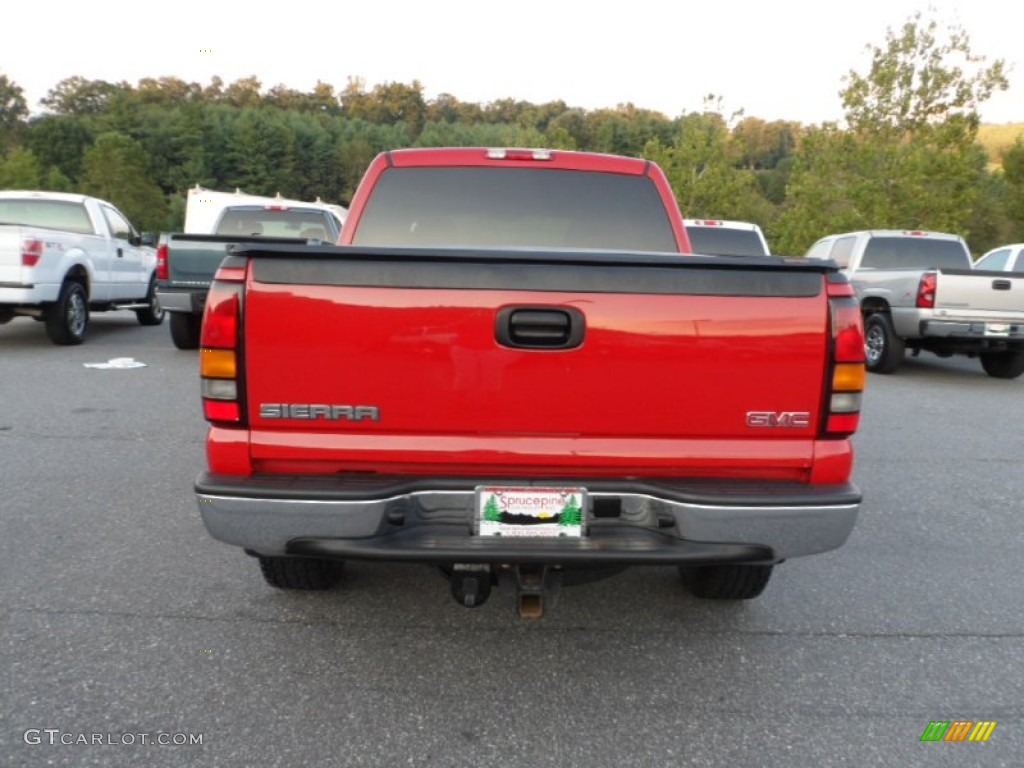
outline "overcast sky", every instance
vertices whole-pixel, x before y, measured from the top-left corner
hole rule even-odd
[[[349,78],[363,78],[368,88],[380,83],[420,81],[429,100],[446,91],[463,101],[483,103],[509,97],[537,103],[560,99],[572,106],[594,109],[628,102],[674,116],[701,108],[705,94],[720,96],[724,113],[742,110],[748,116],[813,123],[840,119],[842,77],[850,70],[867,73],[867,45],[883,45],[887,27],[899,28],[916,10],[945,24],[959,23],[969,35],[973,52],[993,60],[1001,57],[1010,67],[1011,87],[980,108],[985,122],[1024,122],[1024,6],[1008,0],[865,0],[843,3],[776,0],[691,3],[636,0],[630,2],[407,0],[274,2],[270,3],[181,0],[156,4],[100,0],[90,3],[15,0],[4,7],[4,31],[0,51],[0,71],[24,89],[31,109],[59,81],[72,75],[135,84],[143,77],[175,76],[206,85],[215,74],[226,82],[255,74],[266,89],[280,83],[307,92],[319,79],[341,90]]]

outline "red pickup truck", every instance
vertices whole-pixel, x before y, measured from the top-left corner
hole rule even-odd
[[[683,220],[661,169],[641,159],[562,151],[462,149],[393,150],[376,158],[363,176],[338,245],[244,245],[221,265],[206,302],[200,358],[209,465],[195,483],[198,506],[210,534],[257,557],[266,581],[279,588],[324,588],[333,584],[345,559],[420,562],[441,566],[462,605],[482,605],[495,583],[508,587],[522,616],[539,616],[560,586],[634,565],[676,565],[694,595],[740,600],[760,595],[777,562],[840,547],[853,528],[862,496],[850,479],[864,376],[864,343],[860,313],[849,283],[830,262],[690,255]]]

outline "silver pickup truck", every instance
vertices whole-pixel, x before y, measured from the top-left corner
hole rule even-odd
[[[830,235],[819,240],[805,254],[807,258],[836,260],[849,277],[857,293],[865,321],[867,368],[875,373],[891,373],[898,368],[908,347],[916,356],[922,349],[946,358],[956,353],[979,358],[984,371],[991,377],[1013,379],[1024,373],[1024,276],[974,269],[966,243],[958,235],[919,231],[873,230]]]

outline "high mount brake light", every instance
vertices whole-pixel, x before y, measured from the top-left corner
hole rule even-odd
[[[524,161],[545,160],[553,160],[553,153],[549,150],[517,149],[509,149],[499,148],[487,150],[486,157],[490,159],[498,159]]]
[[[242,423],[241,389],[240,384],[241,374],[238,355],[238,348],[244,274],[244,269],[220,267],[207,296],[202,326],[200,356],[201,390],[205,417],[209,422]]]

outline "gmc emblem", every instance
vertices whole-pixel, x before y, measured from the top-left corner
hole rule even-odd
[[[746,425],[750,427],[806,428],[811,426],[811,416],[809,412],[752,412],[746,413]]]

